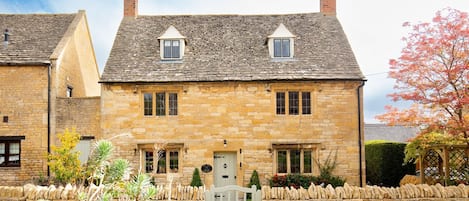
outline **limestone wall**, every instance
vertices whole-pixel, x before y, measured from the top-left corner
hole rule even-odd
[[[366,201],[384,200],[393,201],[403,200],[416,201],[441,201],[445,200],[460,201],[468,201],[469,186],[462,185],[444,187],[438,184],[433,186],[425,185],[405,185],[401,187],[391,188],[368,186],[363,188],[352,186],[346,184],[342,187],[333,188],[332,186],[323,187],[311,185],[308,189],[296,189],[262,186],[262,201],[307,200],[324,200],[339,201],[343,200]],[[45,187],[28,184],[21,187],[16,187],[0,186],[0,200],[39,200],[43,199],[50,200],[76,200],[78,192],[88,192],[89,189],[80,189],[71,185],[57,187],[53,186]],[[204,193],[207,189],[205,187],[193,188],[195,187],[177,185],[171,189],[171,200],[205,200]],[[163,185],[157,186],[158,191],[157,200],[168,200],[169,194],[169,188]]]
[[[48,79],[48,68],[45,66],[0,66],[0,137],[24,136],[25,138],[20,142],[21,150],[21,156],[20,167],[0,167],[1,185],[23,185],[25,181],[30,181],[31,177],[36,176],[46,171],[45,155],[47,152],[47,107],[48,93],[47,89]],[[4,117],[9,119],[7,122],[2,121]]]
[[[337,151],[337,168],[334,174],[344,177],[353,185],[359,185],[359,164],[357,88],[360,82],[333,81],[313,82],[232,82],[133,84],[104,84],[101,99],[102,138],[114,138],[113,143],[117,148],[116,156],[130,160],[135,171],[142,170],[142,152],[139,152],[139,144],[179,143],[183,145],[180,156],[178,173],[173,174],[175,184],[189,185],[194,169],[206,164],[213,165],[215,152],[227,152],[236,153],[236,173],[237,185],[247,185],[253,170],[257,170],[262,183],[266,185],[275,172],[275,148],[272,144],[306,144],[314,150],[313,157],[323,162],[331,151]],[[312,107],[312,115],[276,115],[276,95],[277,91],[311,91]],[[143,93],[154,93],[156,92],[169,92],[178,94],[178,116],[143,116]],[[214,183],[214,171],[200,175],[207,186]],[[158,182],[167,182],[167,174],[152,174]],[[313,174],[318,176],[319,172],[314,165]]]
[[[100,132],[100,97],[89,97],[87,98],[57,98],[57,114],[56,118],[57,124],[57,133],[63,133],[64,129],[68,128],[70,129],[74,127],[81,136],[94,136],[98,139]]]

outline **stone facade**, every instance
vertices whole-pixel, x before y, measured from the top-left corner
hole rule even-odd
[[[78,133],[83,136],[92,136],[99,139],[100,129],[100,97],[84,97],[82,98],[57,98],[57,114],[56,118],[57,122],[57,133],[63,133],[65,128],[75,128]]]
[[[190,183],[194,169],[206,164],[214,166],[214,152],[229,152],[236,153],[236,183],[243,186],[248,183],[253,170],[258,170],[262,184],[267,184],[269,179],[275,174],[275,144],[306,145],[313,149],[313,158],[323,161],[331,151],[337,151],[337,168],[334,174],[345,177],[350,184],[359,185],[359,151],[358,145],[359,125],[358,94],[359,81],[307,81],[273,82],[194,82],[159,84],[113,84],[103,83],[101,101],[102,138],[115,138],[111,141],[117,146],[118,156],[130,160],[135,171],[144,171],[142,149],[146,145],[165,145],[178,144],[180,147],[179,172],[171,175],[176,183],[186,185]],[[276,115],[276,91],[311,91],[312,115]],[[143,116],[143,92],[170,92],[178,94],[178,116]],[[213,184],[213,171],[200,175],[205,185]],[[160,182],[166,182],[168,174],[157,174],[153,170],[153,176]],[[312,175],[318,175],[318,169],[314,166]],[[364,157],[362,157],[362,168],[364,168]]]
[[[20,167],[0,167],[0,173],[3,185],[21,185],[30,181],[35,177],[48,175],[46,156],[49,147],[56,144],[55,134],[70,126],[86,126],[82,131],[89,135],[99,134],[99,98],[78,100],[78,99],[63,100],[67,95],[67,88],[72,88],[72,97],[82,97],[99,96],[100,88],[98,83],[99,75],[84,11],[73,14],[43,15],[0,15],[0,22],[9,24],[0,24],[3,27],[9,27],[11,34],[9,45],[0,50],[0,110],[0,115],[3,119],[8,118],[8,120],[0,122],[0,142],[13,138],[20,139]],[[33,48],[38,48],[41,50],[29,51]],[[35,33],[33,38],[29,31]]]
[[[1,98],[0,101],[1,108],[0,115],[3,118],[8,117],[8,122],[0,121],[0,136],[25,136],[25,140],[21,141],[21,167],[0,167],[0,173],[3,185],[15,185],[20,183],[16,181],[29,181],[32,176],[37,176],[46,169],[46,163],[43,158],[47,152],[47,73],[47,67],[41,66],[17,66],[13,67],[0,67],[0,84],[1,88],[0,93]]]

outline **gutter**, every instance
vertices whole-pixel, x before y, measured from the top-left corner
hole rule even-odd
[[[362,116],[362,108],[361,93],[360,93],[365,83],[365,81],[362,81],[360,85],[357,88],[357,93],[358,113],[358,138],[359,158],[359,179],[360,187],[363,187],[363,167],[362,162],[363,158],[362,151],[362,120],[361,122]]]

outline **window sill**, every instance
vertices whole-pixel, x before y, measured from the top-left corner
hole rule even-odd
[[[291,62],[298,61],[297,59],[290,57],[273,57],[275,58],[271,58],[271,62]]]
[[[177,59],[162,59],[161,58],[160,63],[183,63],[183,60],[179,58]]]
[[[17,169],[21,169],[21,166],[0,166],[0,170]]]

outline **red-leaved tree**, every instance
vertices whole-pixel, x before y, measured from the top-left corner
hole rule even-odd
[[[386,113],[377,116],[378,119],[393,125],[398,124],[403,125],[424,127],[426,131],[436,131],[451,134],[463,134],[467,139],[469,128],[469,80],[469,20],[468,13],[449,8],[437,12],[432,22],[416,24],[404,23],[404,26],[413,28],[408,36],[403,38],[406,43],[399,58],[390,60],[390,68],[389,77],[396,79],[395,87],[396,92],[389,95],[393,101],[412,101],[412,106],[406,109],[400,109],[390,106],[386,106]]]

